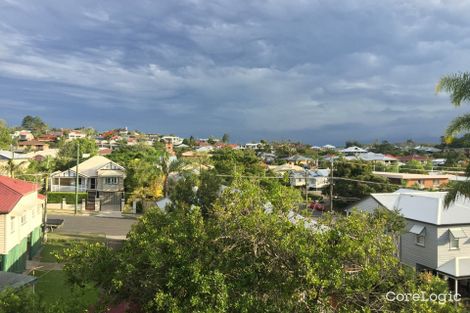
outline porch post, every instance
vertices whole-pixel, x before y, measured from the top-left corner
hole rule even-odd
[[[456,279],[454,279],[454,294],[455,296],[458,292],[458,280]],[[454,301],[454,306],[457,307],[457,303],[458,302]]]

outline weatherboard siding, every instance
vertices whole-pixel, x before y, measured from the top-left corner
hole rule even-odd
[[[6,233],[6,229],[5,220],[6,214],[0,214],[0,253],[1,255],[4,250],[5,252],[5,243],[6,239],[5,237]]]
[[[409,266],[416,267],[416,264],[420,264],[432,268],[437,268],[437,262],[438,249],[437,244],[437,230],[436,226],[412,221],[407,221],[405,228],[406,232],[401,235],[401,261]],[[415,224],[425,226],[426,232],[424,243],[424,246],[420,246],[416,244],[416,235],[408,232]]]
[[[445,263],[457,257],[470,257],[470,225],[465,225],[463,226],[448,226],[444,227],[440,226],[437,233],[438,249],[438,267]],[[459,244],[459,250],[451,250],[449,241],[450,239],[449,228],[462,228],[468,238],[461,238]]]

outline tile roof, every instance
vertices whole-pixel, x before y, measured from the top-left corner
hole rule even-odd
[[[11,212],[21,198],[26,195],[30,193],[34,192],[38,190],[38,185],[28,182],[3,176],[0,176],[0,214],[6,214]]]

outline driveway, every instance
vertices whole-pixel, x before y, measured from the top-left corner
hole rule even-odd
[[[80,233],[104,234],[108,237],[113,236],[125,236],[130,230],[132,225],[138,221],[136,219],[124,218],[115,218],[91,216],[80,216],[66,215],[48,214],[48,218],[55,218],[64,220],[63,226],[53,232],[60,233],[67,233],[71,234]]]

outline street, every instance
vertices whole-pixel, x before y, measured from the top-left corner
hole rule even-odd
[[[53,232],[59,233],[67,233],[71,234],[80,233],[88,233],[105,234],[107,237],[112,236],[124,236],[131,230],[131,225],[137,222],[137,219],[119,218],[111,218],[92,216],[84,216],[62,215],[52,214],[47,217],[53,219],[64,219],[64,225]]]

